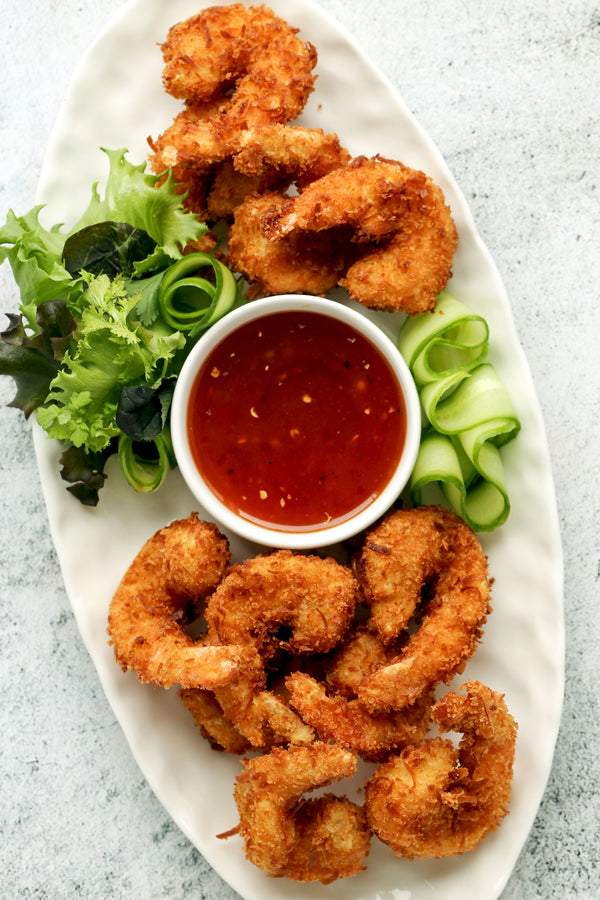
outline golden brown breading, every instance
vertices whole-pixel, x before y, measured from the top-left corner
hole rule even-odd
[[[358,595],[358,586],[350,571],[333,560],[293,553],[287,549],[256,557],[232,567],[210,599],[205,613],[210,641],[217,645],[229,644],[253,649],[257,655],[254,665],[249,665],[235,682],[216,691],[216,697],[228,719],[256,746],[268,746],[279,743],[306,743],[313,739],[312,729],[301,720],[282,697],[267,688],[265,666],[282,650],[295,654],[326,653],[343,639],[351,622]]]
[[[419,627],[398,656],[364,679],[357,688],[358,698],[371,712],[402,708],[439,683],[462,671],[466,662],[474,653],[490,608],[490,587],[488,579],[487,560],[476,535],[456,513],[439,507],[429,506],[395,511],[368,533],[363,549],[356,558],[354,566],[365,600],[372,608],[371,623],[382,640],[389,644],[404,629],[417,606],[425,600]]]
[[[328,229],[344,224],[352,228],[356,239],[362,241],[358,257],[339,280],[339,284],[347,289],[354,300],[372,308],[401,311],[413,315],[433,308],[438,294],[445,286],[451,274],[451,266],[457,243],[456,229],[441,189],[426,175],[399,162],[377,156],[370,158],[360,157],[310,183],[296,196],[290,198],[275,211],[262,215],[262,228],[269,242],[276,242],[289,235],[304,231],[326,233]]]
[[[248,196],[264,193],[274,188],[285,189],[291,181],[291,177],[278,169],[268,168],[257,174],[246,174],[234,168],[234,158],[227,158],[216,166],[213,179],[208,190],[207,203],[207,217],[212,220],[232,218],[237,207],[241,205]]]
[[[263,214],[269,214],[278,209],[286,202],[286,197],[278,192],[269,191],[261,195],[250,195],[234,212],[234,220],[229,232],[228,263],[236,271],[244,275],[253,287],[251,295],[298,293],[321,295],[335,286],[356,256],[356,250],[350,239],[350,234],[344,229],[333,229],[323,235],[295,232],[276,242],[269,243],[262,232],[261,221]]]
[[[292,653],[325,653],[340,643],[348,631],[358,598],[358,585],[350,570],[333,559],[295,553],[289,550],[279,550],[246,560],[232,567],[211,596],[205,612],[209,636],[214,644],[231,644],[254,647],[264,659],[270,659],[280,646]]]
[[[374,761],[384,759],[393,751],[421,741],[427,732],[430,722],[430,711],[433,700],[432,693],[422,695],[412,706],[405,707],[402,711],[378,714],[368,712],[358,700],[328,693],[324,685],[307,674],[296,672],[286,678],[286,686],[290,693],[290,703],[299,713],[305,722],[313,728],[319,739],[334,742],[368,760]]]
[[[214,524],[200,521],[195,513],[186,519],[178,520],[157,532],[144,545],[125,573],[110,603],[108,631],[116,660],[124,671],[134,668],[140,681],[169,687],[176,683],[186,687],[211,687],[233,681],[244,661],[244,654],[236,647],[204,646],[193,641],[182,628],[187,620],[186,609],[213,591],[222,578],[230,559],[228,542]]]
[[[165,64],[163,78],[165,89],[175,97],[191,102],[206,101],[234,89],[222,116],[221,124],[229,130],[242,128],[257,124],[289,121],[299,115],[314,87],[313,69],[316,62],[316,52],[313,46],[297,38],[298,29],[294,29],[265,6],[249,7],[238,4],[210,7],[171,28],[162,47]]]
[[[450,740],[438,738],[429,739],[392,757],[378,769],[365,786],[365,808],[370,828],[398,855],[410,858],[437,858],[460,854],[474,849],[499,823],[506,814],[510,795],[517,726],[507,710],[503,696],[478,682],[471,681],[464,685],[465,695],[452,692],[441,698],[433,709],[433,717],[441,732],[455,731],[463,733],[458,750]]]
[[[320,232],[338,225],[348,225],[361,237],[378,237],[396,230],[406,214],[408,196],[423,186],[426,176],[399,163],[378,157],[369,158],[358,157],[345,166],[337,168],[311,183],[298,195],[290,198],[277,216],[272,216],[265,223],[265,233],[269,240],[276,240],[295,230]]]
[[[229,753],[240,755],[251,749],[251,745],[229,721],[225,716],[213,692],[208,690],[196,689],[184,689],[179,692],[180,698],[193,717],[195,723],[202,733],[209,741],[213,748]]]
[[[362,809],[348,800],[328,795],[316,801],[301,800],[304,793],[353,774],[356,767],[355,756],[335,745],[317,742],[309,746],[274,750],[269,754],[244,762],[244,771],[237,777],[234,795],[240,818],[239,830],[243,837],[246,855],[251,862],[272,876],[286,876],[302,882],[319,881],[326,884],[340,877],[349,877],[361,871],[370,848],[370,833],[366,826]]]
[[[350,162],[350,153],[341,145],[337,134],[326,134],[320,129],[309,129],[296,126],[274,124],[246,130],[240,136],[238,146],[233,160],[235,168],[239,171],[251,175],[266,174],[273,169],[289,173],[297,185],[303,186]]]
[[[427,186],[419,195],[419,205],[411,205],[411,212],[403,219],[402,227],[353,264],[340,281],[340,285],[348,290],[351,298],[370,308],[392,311],[401,310],[412,317],[433,309],[438,295],[445,287],[451,275],[451,267],[458,240],[455,224],[439,187],[427,178]]]

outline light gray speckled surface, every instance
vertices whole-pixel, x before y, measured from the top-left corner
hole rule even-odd
[[[599,232],[600,10],[592,0],[507,0],[499,5],[477,0],[434,2],[321,0],[321,5],[341,21],[400,90],[412,111],[440,148],[472,208],[477,225],[503,276],[544,414],[555,477],[565,556],[567,657],[564,716],[548,788],[529,839],[503,895],[503,900],[600,897],[600,721],[597,684],[600,640],[598,620],[598,522],[600,515],[598,444]],[[0,672],[0,862],[2,898],[207,898],[233,900],[234,895],[171,822],[140,774],[103,695],[93,665],[81,643],[63,586],[48,530],[28,425],[16,410],[0,410]],[[0,217],[11,207],[21,214],[32,206],[46,142],[74,67],[93,37],[120,5],[119,0],[4,1],[0,3],[0,84]],[[7,265],[0,268],[1,310],[16,311],[18,300]],[[11,382],[0,379],[0,402],[12,398]]]

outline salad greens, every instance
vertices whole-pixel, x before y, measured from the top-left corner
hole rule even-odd
[[[0,373],[13,377],[17,392],[9,405],[20,408],[28,418],[35,410],[37,421],[49,436],[66,444],[61,459],[61,477],[71,484],[67,489],[86,505],[96,505],[104,479],[105,460],[116,452],[127,481],[138,491],[157,490],[174,462],[169,429],[169,411],[175,381],[190,348],[206,329],[239,302],[242,294],[232,273],[210,253],[183,253],[207,231],[207,226],[186,210],[171,171],[167,176],[146,174],[144,164],[135,166],[126,159],[127,150],[107,150],[109,172],[103,198],[94,184],[90,203],[80,219],[64,234],[59,224],[47,229],[40,223],[41,205],[18,218],[11,210],[0,232],[0,263],[8,259],[21,295],[20,315],[8,314],[9,326],[0,336]]]
[[[417,386],[426,422],[410,484],[411,498],[418,506],[424,487],[437,482],[451,506],[475,531],[491,531],[501,525],[509,515],[510,505],[500,447],[516,437],[520,429],[520,423],[509,395],[492,365],[485,361],[488,349],[489,330],[486,321],[444,290],[438,297],[435,312],[404,321],[398,336],[398,347],[409,367]]]

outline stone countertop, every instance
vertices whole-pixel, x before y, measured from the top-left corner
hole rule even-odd
[[[320,5],[343,23],[401,92],[411,110],[439,147],[472,209],[479,231],[502,275],[544,415],[555,480],[565,557],[566,689],[563,718],[548,786],[528,841],[502,896],[503,900],[600,897],[600,722],[597,680],[600,641],[598,607],[598,521],[600,517],[597,341],[600,336],[597,176],[600,153],[600,12],[592,0],[505,0],[504,4],[458,0],[440,2],[320,0]],[[232,900],[236,895],[210,868],[162,808],[134,762],[77,632],[50,537],[28,425],[20,413],[4,406],[14,394],[10,380],[0,378],[0,530],[0,717],[0,864],[3,898],[117,897],[132,900],[187,897]],[[1,3],[0,210],[22,213],[32,207],[47,140],[78,59],[120,4],[119,0]],[[4,311],[16,311],[18,300],[8,265],[0,267]]]

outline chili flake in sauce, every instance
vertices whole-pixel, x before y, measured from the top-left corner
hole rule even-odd
[[[403,449],[406,432],[406,413],[402,392],[394,372],[377,347],[347,324],[321,313],[283,311],[241,325],[214,348],[194,380],[188,408],[187,423],[192,454],[203,479],[224,504],[245,518],[281,530],[306,530],[339,524],[371,503],[386,486],[398,464]]]

